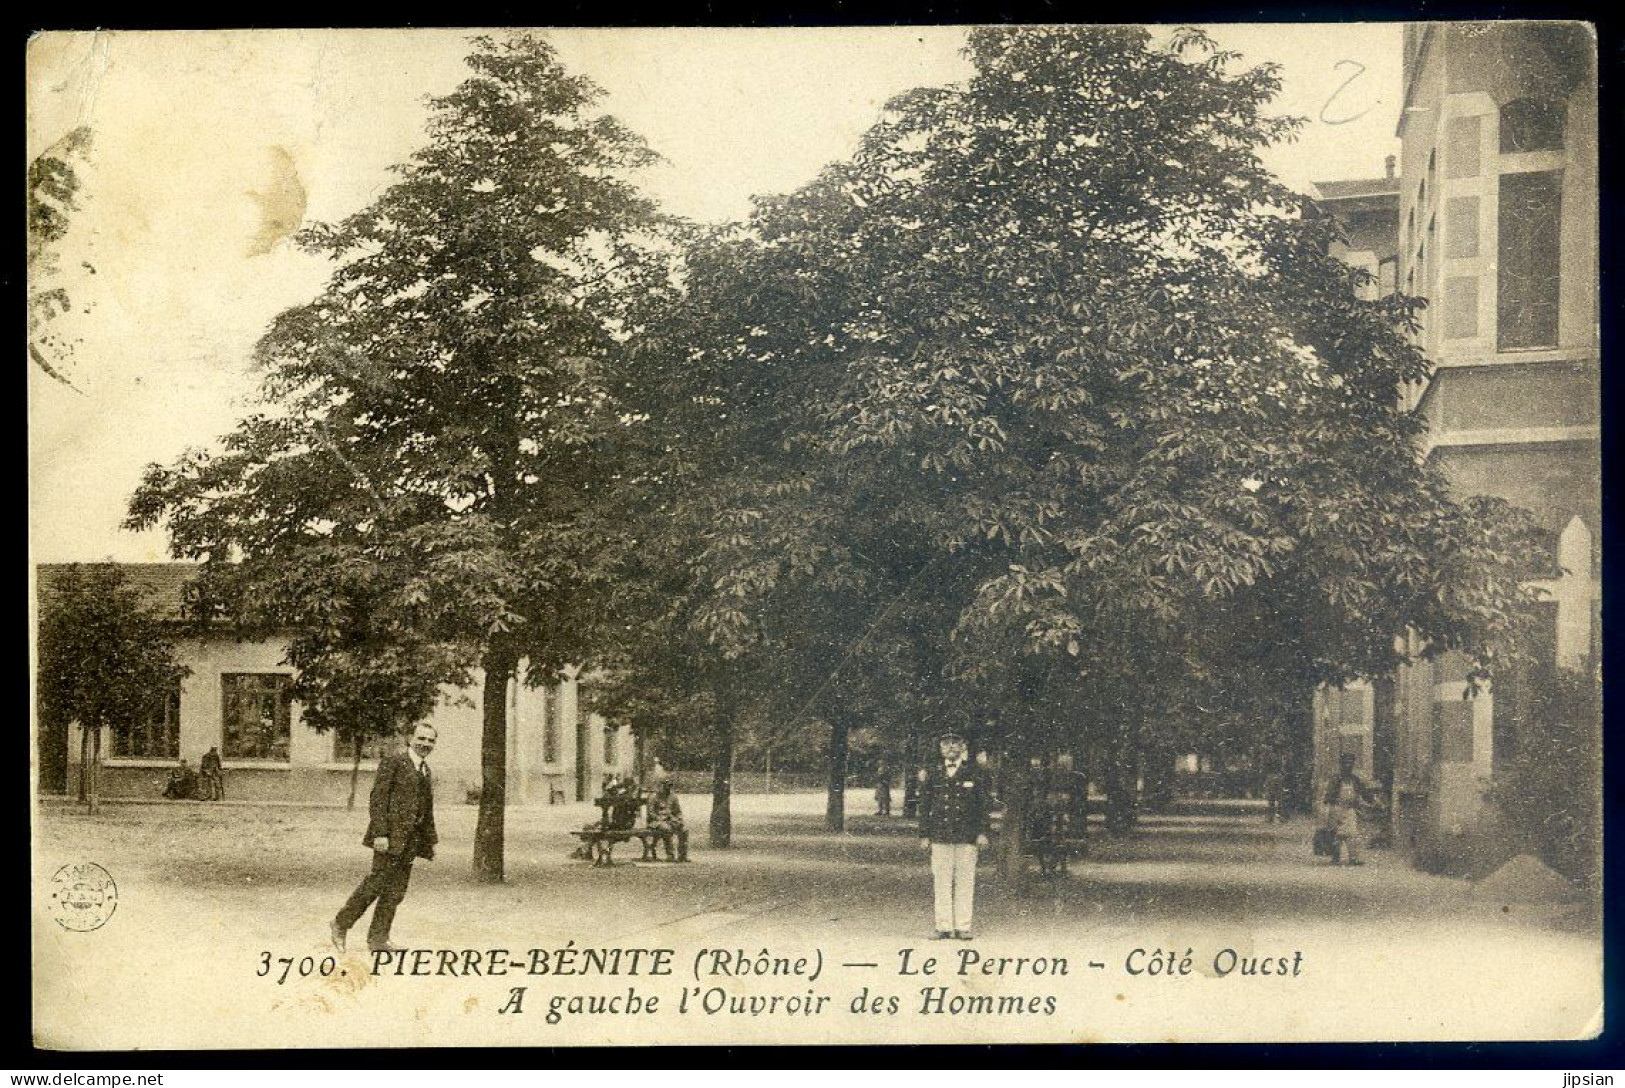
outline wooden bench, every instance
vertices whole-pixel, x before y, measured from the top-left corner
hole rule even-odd
[[[614,865],[613,848],[632,839],[639,840],[643,851],[640,860],[657,860],[655,849],[666,833],[653,828],[629,828],[611,829],[595,827],[572,831],[572,835],[580,840],[587,849],[594,867],[609,867]]]

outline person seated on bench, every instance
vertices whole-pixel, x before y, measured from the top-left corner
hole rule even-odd
[[[635,828],[638,809],[644,805],[643,793],[630,778],[606,775],[602,795],[594,801],[602,810],[601,826],[606,830],[623,831]]]
[[[667,779],[661,781],[653,798],[649,800],[647,808],[647,828],[659,832],[659,841],[664,847],[665,859],[670,862],[688,862],[688,836],[679,800],[673,790],[671,781]],[[647,856],[653,857],[653,843],[647,845]]]
[[[162,796],[167,799],[198,799],[199,778],[183,756],[177,767],[170,771]]]

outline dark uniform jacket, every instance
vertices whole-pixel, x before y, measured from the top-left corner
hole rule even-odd
[[[396,752],[381,760],[370,797],[368,826],[362,843],[370,848],[378,836],[388,836],[390,855],[399,855],[406,849],[410,838],[416,857],[432,859],[437,838],[434,821],[432,782],[418,772],[410,756],[404,752]]]
[[[972,844],[989,830],[990,789],[985,770],[968,757],[951,778],[940,761],[928,770],[920,791],[919,805],[921,834],[935,843],[954,844]]]

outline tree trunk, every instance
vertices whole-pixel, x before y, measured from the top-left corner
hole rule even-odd
[[[353,755],[347,803],[347,810],[353,811],[357,795],[360,764],[363,740],[362,736],[358,733],[352,739]]]
[[[1141,747],[1142,770],[1144,786],[1142,801],[1145,808],[1152,812],[1163,812],[1172,801],[1174,789],[1174,763],[1176,756],[1171,746],[1160,739],[1150,741],[1143,741]]]
[[[1126,835],[1137,822],[1139,779],[1138,727],[1136,722],[1116,725],[1105,747],[1103,775],[1106,797],[1106,829],[1114,835]]]
[[[826,826],[831,832],[840,833],[844,831],[845,782],[847,774],[849,747],[849,729],[844,719],[837,717],[831,724],[826,809]]]
[[[487,648],[483,660],[481,764],[482,781],[474,844],[473,871],[477,880],[486,883],[502,883],[504,876],[504,845],[507,737],[507,688],[516,664],[516,655],[504,648],[493,646]]]
[[[1029,748],[1019,735],[1013,737],[1005,755],[1006,763],[1003,777],[1005,812],[998,852],[999,875],[1007,880],[1019,879],[1025,868],[1025,827],[1027,823],[1032,782]]]
[[[1083,742],[1077,750],[1077,764],[1075,768],[1079,776],[1078,785],[1081,795],[1075,798],[1075,815],[1074,820],[1077,836],[1080,840],[1080,854],[1084,857],[1089,856],[1090,846],[1088,829],[1090,814],[1090,786],[1095,767],[1094,748],[1091,734],[1086,734]]]
[[[731,780],[733,757],[733,703],[729,700],[723,700],[713,724],[713,763],[712,806],[709,822],[709,842],[712,847],[720,849],[729,847],[731,843]]]
[[[88,805],[89,797],[90,751],[90,732],[89,728],[81,724],[81,745],[78,780],[78,802]]]
[[[903,815],[905,819],[916,819],[918,814],[919,798],[919,777],[918,740],[915,728],[911,726],[905,738]]]
[[[93,732],[90,765],[89,788],[87,806],[90,813],[95,814],[99,809],[99,780],[101,741],[101,729],[98,725]]]
[[[1290,808],[1298,814],[1313,816],[1316,810],[1313,785],[1314,765],[1314,719],[1312,703],[1313,696],[1311,694],[1287,700],[1284,712],[1287,769],[1286,776],[1290,792]]]

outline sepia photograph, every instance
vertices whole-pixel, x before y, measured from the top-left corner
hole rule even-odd
[[[1602,558],[1597,35],[1580,21],[1293,23],[1289,24],[39,31],[26,57],[32,1041],[46,1051],[562,1046],[1560,1041],[1602,1033]]]

